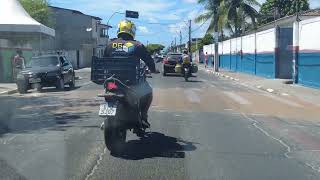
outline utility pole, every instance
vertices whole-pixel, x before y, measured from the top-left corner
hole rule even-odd
[[[191,33],[191,22],[193,21],[189,20],[189,41],[188,46],[189,54],[191,62],[192,62],[191,47],[192,43],[191,40],[192,42]]]
[[[177,48],[176,37],[175,38],[175,52],[177,52]]]
[[[217,72],[219,71],[218,64],[219,64],[218,61],[219,61],[218,48],[219,37],[218,30],[218,15],[217,17],[218,11],[218,1],[216,0],[211,2],[214,3],[212,7],[213,7],[214,17],[214,44],[215,42],[214,47],[215,52],[214,55],[214,71]]]
[[[180,31],[180,52],[182,52],[182,46],[181,48],[182,44],[182,38],[181,29]]]
[[[292,65],[293,71],[292,76],[293,82],[294,84],[298,83],[298,65],[299,49],[299,40],[300,36],[299,33],[300,25],[300,21],[301,21],[299,17],[300,5],[300,1],[298,0],[296,0],[296,26],[294,34],[295,38],[294,39],[294,52]]]

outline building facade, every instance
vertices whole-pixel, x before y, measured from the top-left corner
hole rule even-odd
[[[101,23],[101,18],[85,14],[79,11],[68,9],[50,6],[52,20],[55,24],[56,36],[53,42],[45,44],[53,44],[54,50],[58,50],[64,52],[67,57],[72,63],[74,67],[78,68],[89,67],[91,64],[91,56],[103,56],[103,51],[107,43],[107,39],[105,31],[111,27]]]

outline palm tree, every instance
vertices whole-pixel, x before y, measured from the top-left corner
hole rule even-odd
[[[207,30],[207,34],[213,32],[214,28],[214,15],[213,11],[214,3],[218,4],[219,8],[218,9],[218,28],[221,33],[225,29],[229,30],[233,36],[239,36],[245,29],[244,25],[248,23],[249,18],[254,28],[256,25],[256,21],[259,14],[255,8],[255,6],[261,6],[256,0],[198,0],[198,3],[203,4],[205,7],[206,12],[198,16],[195,20],[197,22],[204,22],[210,20],[209,26]]]

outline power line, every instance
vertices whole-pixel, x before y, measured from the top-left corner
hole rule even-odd
[[[208,19],[204,22],[198,27],[191,32],[193,33],[200,29],[203,25],[207,23],[209,19]]]

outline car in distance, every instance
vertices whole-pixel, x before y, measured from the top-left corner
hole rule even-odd
[[[40,56],[32,57],[31,61],[27,64],[25,68],[17,75],[17,82],[18,92],[22,94],[26,93],[30,89],[36,88],[39,92],[44,87],[49,87],[53,86],[60,90],[64,90],[66,84],[70,86],[71,88],[75,87],[75,74],[74,69],[72,65],[64,56],[58,55],[42,55]]]
[[[166,76],[168,72],[169,73],[175,73],[175,67],[178,62],[182,59],[183,54],[181,53],[170,53],[164,58],[163,63],[163,68],[162,72],[163,76]]]

